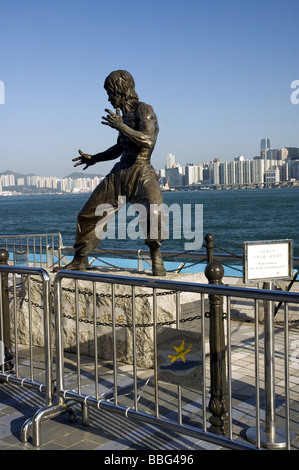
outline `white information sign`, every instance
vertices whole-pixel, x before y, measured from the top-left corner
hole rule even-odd
[[[243,249],[244,261],[243,278],[244,282],[258,280],[291,279],[293,270],[292,241],[287,239],[286,240],[250,242],[243,242]]]

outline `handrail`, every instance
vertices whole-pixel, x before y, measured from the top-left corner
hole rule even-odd
[[[146,278],[140,277],[134,277],[104,274],[91,272],[72,271],[66,270],[60,270],[55,277],[55,284],[62,278],[77,279],[88,281],[96,281],[100,282],[117,283],[123,285],[141,286],[147,288],[166,289],[178,291],[183,291],[188,290],[189,292],[200,293],[231,297],[248,298],[253,298],[259,300],[268,300],[278,302],[299,303],[299,292],[289,292],[272,290],[233,286],[197,283]]]
[[[8,265],[1,265],[0,263],[0,272],[7,272],[11,274],[28,275],[39,275],[45,282],[49,282],[50,280],[50,276],[48,272],[43,268],[29,267],[14,266]]]

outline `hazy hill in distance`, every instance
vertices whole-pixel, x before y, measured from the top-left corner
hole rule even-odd
[[[91,178],[91,179],[95,177],[102,177],[105,175],[97,174],[93,174],[82,172],[74,172],[62,178],[59,179],[68,178],[74,179],[83,178]],[[7,170],[3,172],[0,172],[0,176],[3,175],[9,175],[13,174],[17,178],[24,178],[28,176],[34,176],[32,175],[40,176],[44,176],[42,175],[38,175],[33,173],[27,174],[23,174],[15,172],[10,170]]]
[[[76,172],[74,172],[70,174],[64,177],[66,178],[70,178],[74,179],[83,178],[91,178],[91,179],[95,177],[102,177],[105,175],[96,174],[82,173]]]

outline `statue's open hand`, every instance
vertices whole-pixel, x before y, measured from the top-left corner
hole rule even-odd
[[[106,109],[104,110],[109,114],[106,116],[102,116],[102,119],[104,119],[104,121],[102,121],[102,124],[109,125],[109,126],[118,130],[121,130],[121,128],[123,125],[123,120],[118,107],[116,110],[116,114],[111,111],[112,110]]]
[[[78,151],[80,155],[79,157],[72,159],[73,162],[77,161],[77,163],[73,166],[76,167],[83,164],[87,165],[82,169],[85,170],[89,166],[94,164],[94,162],[92,160],[92,156],[88,154],[83,153],[82,150],[79,149]]]

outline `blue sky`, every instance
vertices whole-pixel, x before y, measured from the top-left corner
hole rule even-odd
[[[269,137],[273,148],[288,146],[299,146],[299,106],[291,103],[291,81],[299,80],[298,33],[299,1],[294,0],[135,0],[16,0],[2,3],[0,22],[0,80],[5,84],[5,104],[0,104],[0,172],[7,170],[63,177],[73,171],[72,158],[76,157],[78,148],[89,153],[96,153],[114,145],[117,135],[115,130],[101,124],[101,118],[108,103],[103,84],[105,77],[114,69],[127,69],[134,77],[140,99],[152,105],[158,117],[160,131],[152,162],[156,169],[164,167],[167,153],[172,153],[180,163],[209,161],[216,157],[224,161],[240,155],[251,158],[259,153],[260,138]],[[90,167],[88,173],[106,174],[112,166],[113,161]]]

